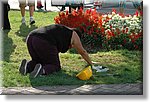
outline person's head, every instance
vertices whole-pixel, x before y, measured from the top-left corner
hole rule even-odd
[[[80,30],[76,28],[72,29],[78,34],[79,38],[81,38],[81,34],[82,34]]]

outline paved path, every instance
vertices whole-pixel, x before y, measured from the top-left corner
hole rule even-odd
[[[46,86],[32,87],[16,87],[0,88],[1,90],[2,88],[2,95],[142,95],[143,93],[143,84],[111,84],[107,85],[105,84],[102,84],[98,85],[85,85],[81,86],[77,85],[63,86]]]

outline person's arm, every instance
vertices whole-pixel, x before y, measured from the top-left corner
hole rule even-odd
[[[82,45],[79,37],[75,31],[73,31],[72,40],[72,47],[76,49],[78,53],[79,53],[88,64],[92,65],[92,63],[87,52],[83,47]]]

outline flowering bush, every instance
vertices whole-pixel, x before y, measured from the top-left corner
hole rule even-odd
[[[127,15],[127,16],[117,14],[115,10],[113,10],[112,14],[103,15],[103,24],[102,24],[105,29],[106,41],[104,41],[108,43],[106,43],[106,47],[109,47],[114,49],[119,48],[126,48],[131,50],[132,49],[137,49],[142,50],[142,38],[143,34],[141,33],[143,33],[142,26],[142,17],[137,13],[139,12],[134,13],[136,14],[132,16],[131,15]]]
[[[67,10],[66,13],[62,12],[58,13],[60,14],[54,18],[56,24],[62,24],[70,27],[79,29],[82,33],[83,31],[81,39],[84,44],[85,44],[87,48],[93,49],[94,47],[104,49],[114,49],[125,48],[131,50],[135,49],[142,50],[142,38],[143,34],[142,27],[142,17],[137,11],[134,16],[128,15],[124,16],[126,15],[117,14],[114,8],[111,14],[103,14],[99,13],[94,9],[95,10],[90,9],[85,11],[85,12],[81,9],[77,11],[74,10],[73,12],[69,14]]]

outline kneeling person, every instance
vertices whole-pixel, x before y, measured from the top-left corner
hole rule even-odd
[[[87,52],[83,47],[82,45],[78,34],[80,34],[78,30],[64,26],[65,25],[53,24],[48,26],[47,26],[36,29],[30,32],[27,38],[27,43],[28,51],[32,59],[32,60],[28,62],[26,59],[22,60],[19,70],[21,74],[25,75],[29,72],[32,77],[36,77],[39,75],[47,75],[60,70],[61,69],[59,57],[59,52],[63,53],[67,52],[69,48],[75,48],[77,51],[89,65],[92,65],[92,63],[89,57]]]

